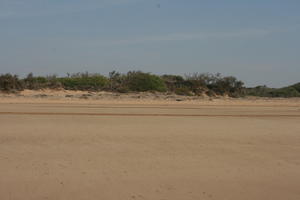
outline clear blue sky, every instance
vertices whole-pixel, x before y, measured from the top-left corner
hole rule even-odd
[[[55,74],[64,75],[68,72],[81,72],[86,71],[106,74],[114,69],[125,73],[129,70],[140,70],[160,74],[168,73],[173,74],[180,74],[196,72],[219,72],[225,75],[233,75],[244,81],[249,86],[264,84],[274,87],[280,87],[300,81],[300,0],[295,0],[0,0],[0,73],[16,73],[22,76],[30,72],[39,75]]]

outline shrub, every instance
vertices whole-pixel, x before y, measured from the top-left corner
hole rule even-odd
[[[131,71],[127,73],[126,78],[126,84],[127,84],[130,91],[136,91],[140,92],[147,91],[154,91],[165,92],[166,90],[166,86],[164,82],[159,76],[148,73],[144,73],[139,71]]]
[[[185,86],[190,88],[190,89],[193,93],[197,95],[201,95],[204,91],[206,91],[209,84],[210,74],[206,74],[194,73],[192,74],[184,76],[186,77],[186,79],[184,83]]]
[[[298,91],[300,94],[300,81],[299,83],[289,86],[292,87]]]
[[[284,88],[276,89],[270,92],[271,97],[286,97],[284,98],[289,97],[300,97],[300,94],[295,88],[291,87],[288,87]]]
[[[76,90],[100,90],[105,88],[105,87],[108,83],[108,79],[105,77],[101,75],[97,74],[82,74],[81,73],[73,75],[70,77],[59,78],[58,80],[62,85],[65,89]]]
[[[165,84],[168,90],[174,92],[178,89],[184,87],[184,81],[185,81],[183,77],[178,75],[164,75],[161,77]]]
[[[246,95],[253,96],[255,96],[266,97],[271,95],[268,93],[274,89],[269,88],[265,85],[261,86],[257,86],[253,88],[246,88]]]
[[[30,72],[24,80],[24,87],[27,89],[32,89],[30,90],[37,89],[41,89],[46,87],[47,85],[47,79],[45,77],[37,76],[39,77],[34,77],[32,73],[31,74]]]
[[[120,73],[115,71],[113,71],[109,73],[109,90],[112,91],[124,93],[129,91],[128,85],[126,83],[126,75]]]
[[[269,88],[266,86],[259,86],[252,88],[247,88],[246,91],[246,95],[254,96],[267,97],[300,97],[300,83],[290,86],[281,88]]]
[[[214,74],[205,73],[203,74],[195,73],[191,75],[187,75],[186,78],[185,85],[190,88],[191,91],[197,95],[201,94],[204,92],[208,95],[213,94],[213,96],[217,94],[220,95],[224,95],[226,94],[233,97],[241,96],[243,94],[244,84],[243,82],[238,80],[234,77],[233,76],[223,77],[218,73],[214,75]],[[208,92],[206,91],[210,90],[213,92]]]
[[[4,75],[0,75],[0,89],[1,91],[10,92],[18,91],[23,89],[23,85],[21,81],[19,79],[17,75],[5,74]]]
[[[60,82],[56,75],[51,75],[46,77],[47,81],[47,88],[54,89],[58,89],[63,87],[62,83]]]
[[[229,77],[221,77],[218,79],[217,80],[213,88],[213,92],[214,91],[218,94],[222,95],[226,94],[230,96],[234,96],[235,97],[240,95],[241,93],[242,95],[243,87],[244,83],[242,81],[238,81],[235,77],[231,76],[227,76]]]

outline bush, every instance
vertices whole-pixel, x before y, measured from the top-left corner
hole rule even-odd
[[[46,77],[47,81],[47,88],[54,89],[58,89],[63,88],[63,86],[61,82],[59,80],[56,75],[51,75]]]
[[[198,95],[203,93],[204,92],[208,95],[213,94],[213,96],[217,94],[218,95],[228,95],[232,97],[237,97],[242,95],[244,87],[243,88],[244,83],[243,82],[238,80],[234,77],[233,76],[223,77],[218,73],[214,75],[214,74],[205,73],[205,74],[194,73],[194,74],[186,76],[186,78],[185,85],[190,88],[190,89],[194,94]],[[210,90],[213,92],[208,92],[206,91]]]
[[[268,86],[262,85],[264,86],[257,86],[253,88],[246,88],[246,95],[250,96],[254,96],[265,97],[270,96],[270,91],[274,90],[273,89],[266,87]]]
[[[298,84],[291,85],[290,87],[294,88],[296,90],[300,93],[300,83],[296,83]]]
[[[184,83],[185,87],[191,88],[190,89],[193,93],[197,95],[201,95],[204,91],[206,91],[209,84],[210,84],[209,79],[210,79],[210,75],[208,74],[192,73],[194,74],[186,75],[185,77],[186,79]]]
[[[24,80],[24,86],[26,89],[30,89],[32,90],[37,89],[41,89],[46,87],[47,85],[47,79],[45,77],[37,76],[39,77],[34,77],[32,73],[28,74],[27,76]]]
[[[127,79],[126,75],[120,73],[115,71],[113,71],[109,73],[109,90],[112,91],[118,92],[122,93],[129,92],[129,89],[127,83],[126,85]]]
[[[222,95],[226,94],[233,97],[236,97],[242,94],[243,90],[243,85],[245,84],[241,81],[238,81],[235,77],[231,76],[227,76],[229,77],[221,77],[218,79],[217,80],[213,88],[213,91],[220,95]]]
[[[0,75],[0,89],[1,91],[10,92],[18,91],[23,90],[23,85],[21,81],[19,79],[17,75],[5,74],[4,75]]]
[[[164,75],[161,77],[165,84],[168,90],[174,92],[179,88],[185,87],[184,86],[184,81],[185,81],[183,77],[178,75]]]
[[[62,85],[65,88],[63,89],[76,90],[101,90],[105,88],[105,87],[108,83],[108,79],[105,77],[101,75],[97,74],[89,74],[85,73],[87,74],[77,74],[73,75],[70,77],[59,78],[58,80]]]
[[[165,92],[167,88],[164,82],[159,76],[150,74],[151,73],[145,73],[138,71],[131,71],[127,73],[126,78],[126,84],[128,85],[128,89],[131,91],[136,91],[140,92],[147,91],[154,91]]]
[[[300,97],[300,83],[298,83],[290,86],[276,89],[277,88],[269,88],[266,86],[259,86],[252,88],[247,88],[246,91],[246,95],[254,96],[267,97]]]
[[[288,87],[284,88],[276,89],[270,92],[270,96],[273,97],[286,97],[284,98],[291,97],[300,97],[300,94],[295,88],[291,87]]]

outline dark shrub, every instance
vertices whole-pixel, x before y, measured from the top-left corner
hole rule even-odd
[[[223,77],[218,73],[214,75],[215,74],[203,73],[205,74],[193,73],[195,74],[185,76],[187,77],[186,78],[185,84],[187,88],[188,86],[192,92],[197,95],[199,95],[205,92],[208,95],[213,94],[213,96],[217,94],[218,95],[226,95],[224,94],[234,97],[241,96],[243,92],[244,86],[243,88],[244,83],[242,81],[238,81],[234,76]],[[210,90],[213,92],[208,92],[206,91]]]
[[[273,97],[300,97],[300,94],[295,88],[291,87],[288,87],[284,88],[276,89],[270,92],[270,96]]]
[[[24,81],[24,87],[27,89],[32,89],[30,90],[37,89],[41,89],[46,88],[47,84],[47,79],[45,77],[37,76],[39,77],[34,77],[32,73],[31,73],[29,74],[28,74],[26,78],[22,81]]]
[[[192,92],[197,95],[201,95],[205,90],[206,92],[209,82],[210,75],[208,74],[207,74],[194,73],[190,75],[186,75],[186,79],[185,83],[184,83],[186,87],[189,87]]]
[[[174,92],[178,89],[184,87],[184,83],[185,81],[183,77],[178,75],[164,75],[161,77],[165,84],[168,90]]]
[[[213,88],[212,86],[213,91],[214,91],[218,94],[222,95],[226,94],[230,96],[234,96],[235,97],[242,93],[243,89],[243,87],[244,83],[242,81],[238,81],[235,77],[231,76],[227,76],[229,77],[225,77],[217,79],[216,83],[215,84]]]
[[[46,77],[47,81],[47,88],[54,89],[59,89],[63,87],[62,83],[60,82],[56,75],[50,75]]]
[[[290,86],[276,89],[277,88],[269,88],[266,86],[259,86],[252,88],[247,88],[246,91],[246,95],[254,96],[267,97],[300,97],[300,91],[299,93],[300,87],[300,83]]]
[[[127,84],[130,91],[136,91],[140,92],[147,91],[154,91],[165,92],[166,90],[166,86],[162,79],[159,76],[150,74],[151,73],[146,73],[138,71],[131,71],[127,73],[126,78],[126,84]]]
[[[129,88],[127,83],[127,79],[126,75],[120,73],[115,71],[113,71],[109,73],[109,90],[112,91],[118,92],[122,93],[129,92]]]
[[[295,84],[289,87],[293,87],[295,89],[300,93],[300,83],[296,83],[298,84]]]
[[[21,81],[19,80],[17,75],[5,74],[4,75],[0,75],[0,89],[1,91],[10,92],[19,91],[23,89],[23,85]]]
[[[266,97],[270,96],[270,92],[274,89],[269,88],[265,85],[261,86],[257,86],[253,88],[246,88],[245,93],[246,91],[246,95],[253,96]]]

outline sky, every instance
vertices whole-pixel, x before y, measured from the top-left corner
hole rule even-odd
[[[203,73],[220,73],[225,76],[232,75],[245,82],[246,86],[266,85],[272,87],[280,87],[292,84],[300,81],[300,0],[145,0],[0,0],[0,74],[11,73],[23,76],[31,72],[37,75],[46,75],[55,74],[62,76],[68,73],[83,72],[100,73],[106,75],[111,71],[126,72],[130,70],[140,70],[157,74],[175,74],[182,75],[196,72]]]

